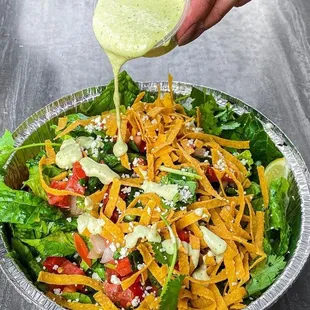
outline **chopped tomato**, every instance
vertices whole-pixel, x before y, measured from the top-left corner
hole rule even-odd
[[[108,281],[110,282],[111,278],[112,275],[116,275],[115,276],[119,277],[119,276],[118,272],[114,269],[108,268],[106,268],[105,273],[106,271],[106,276]],[[114,265],[114,260],[113,263]]]
[[[82,168],[81,164],[79,162],[75,162],[73,165],[73,175],[76,175],[79,179],[83,179],[86,178],[86,175],[83,169]]]
[[[57,269],[53,269],[56,268],[53,266],[58,266],[58,267],[62,266],[62,265],[67,259],[63,257],[58,257],[53,256],[46,258],[46,259],[43,263],[43,265],[49,273],[57,273]]]
[[[130,261],[128,257],[118,260],[117,266],[116,268],[116,272],[122,277],[126,276],[132,273],[133,272],[132,267]]]
[[[85,275],[84,271],[77,265],[76,265],[72,263],[68,260],[67,260],[61,265],[61,269],[63,269],[63,271],[61,273],[69,275]]]
[[[218,179],[212,167],[210,166],[207,167],[206,175],[208,179],[211,183],[216,182],[218,182]],[[225,174],[222,179],[222,181],[233,182],[233,181],[229,176]]]
[[[119,215],[119,214],[116,209],[113,211],[113,213],[110,219],[111,219],[112,222],[115,223],[118,221]]]
[[[59,196],[50,194],[46,194],[48,195],[48,203],[51,205],[57,206],[61,208],[69,208],[70,204],[70,197],[68,196]],[[60,181],[52,180],[50,186],[52,188],[60,190],[65,190],[67,185],[67,182],[63,181]]]
[[[133,140],[136,145],[138,148],[140,152],[141,153],[145,153],[146,151],[146,142],[142,140],[142,139],[141,135],[137,135],[133,137]]]
[[[77,287],[74,285],[67,285],[69,286],[65,286],[62,290],[63,293],[73,293],[77,291]]]
[[[80,180],[84,179],[86,176],[85,172],[84,172],[80,163],[78,162],[77,162],[73,164],[73,173],[68,182],[66,188],[66,190],[74,192],[83,195],[85,192],[85,187],[80,184]]]
[[[79,255],[88,266],[91,267],[92,263],[91,259],[89,258],[88,257],[89,251],[87,246],[82,238],[78,233],[74,233],[74,241],[75,247]]]
[[[186,230],[182,230],[178,232],[179,239],[182,241],[189,243],[190,239],[190,232]]]
[[[135,282],[134,284],[124,291],[122,290],[121,285],[106,283],[104,287],[105,293],[114,303],[119,303],[121,307],[126,308],[131,305],[132,300],[137,296],[142,300],[143,300],[143,289],[141,285],[141,282],[140,275]]]
[[[102,202],[104,207],[105,206],[106,206],[109,200],[109,194],[112,184],[109,184],[109,185],[105,194]]]

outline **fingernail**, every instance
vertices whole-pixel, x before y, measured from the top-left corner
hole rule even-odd
[[[191,27],[189,27],[187,31],[180,37],[178,41],[178,45],[181,46],[186,44],[192,41],[197,29],[198,25],[198,23],[194,23]]]

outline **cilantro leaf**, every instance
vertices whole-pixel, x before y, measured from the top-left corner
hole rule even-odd
[[[257,296],[261,293],[272,284],[283,269],[285,268],[286,264],[284,257],[282,256],[270,255],[272,256],[268,256],[267,260],[257,265],[251,273],[251,277],[250,281],[246,284],[246,289],[248,293],[248,296],[253,296],[253,295]]]
[[[159,310],[173,310],[177,309],[178,299],[179,294],[182,286],[183,281],[185,277],[184,275],[179,275],[172,279],[167,283],[167,288],[165,292],[161,298]]]
[[[171,265],[173,256],[169,254],[165,251],[163,251],[163,247],[162,247],[161,243],[151,243],[153,251],[155,256],[155,260],[159,263],[165,265],[163,264],[170,265]]]

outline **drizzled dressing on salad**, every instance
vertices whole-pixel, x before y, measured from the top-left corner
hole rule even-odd
[[[153,49],[164,37],[170,33],[177,24],[181,17],[184,10],[185,0],[159,0],[155,1],[151,0],[99,0],[94,13],[93,24],[93,28],[96,36],[99,42],[107,54],[112,66],[114,77],[115,90],[114,93],[114,101],[116,112],[118,131],[118,138],[113,150],[115,156],[120,157],[126,153],[128,149],[127,144],[123,141],[120,128],[121,128],[120,104],[118,75],[122,66],[129,60],[143,56]]]

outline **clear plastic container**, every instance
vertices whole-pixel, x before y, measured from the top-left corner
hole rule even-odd
[[[177,33],[184,21],[187,16],[189,9],[191,0],[184,0],[185,4],[183,13],[179,21],[170,33],[167,35],[160,41],[159,41],[153,49],[144,56],[147,57],[155,57],[163,55],[169,52],[174,49],[177,45],[175,38],[176,33]]]

